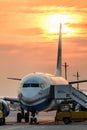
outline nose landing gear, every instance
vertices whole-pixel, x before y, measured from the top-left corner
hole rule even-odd
[[[22,119],[24,119],[26,124],[27,123],[29,122],[31,124],[40,124],[37,122],[37,118],[35,116],[36,112],[31,112],[31,116],[32,116],[29,120],[30,115],[29,117],[29,112],[28,110],[25,114],[24,109],[21,108],[21,112],[17,114],[17,123],[21,123]]]
[[[30,119],[30,124],[38,124],[37,119],[36,117],[35,119],[35,112],[32,112],[31,116],[33,117],[31,118]]]
[[[26,112],[25,115],[25,122],[28,123],[29,121],[29,112]]]
[[[27,123],[29,122],[29,114],[28,110],[25,114],[24,111],[21,107],[21,112],[17,114],[17,123],[21,123],[21,120],[24,119],[26,124]]]

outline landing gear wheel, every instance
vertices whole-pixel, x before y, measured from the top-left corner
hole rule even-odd
[[[37,124],[37,118],[31,118],[30,120],[30,124]]]
[[[28,123],[29,121],[29,113],[25,113],[25,122]]]
[[[17,116],[17,123],[21,123],[22,116],[21,113],[18,113]]]
[[[33,122],[33,118],[30,118],[30,124],[34,123]]]
[[[5,118],[3,118],[2,125],[5,125]]]
[[[37,118],[34,118],[34,121],[36,125],[37,123]]]
[[[69,124],[70,123],[70,119],[68,118],[64,118],[63,120],[65,124]]]

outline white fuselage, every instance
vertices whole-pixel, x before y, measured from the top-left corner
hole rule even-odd
[[[64,78],[60,77],[56,77],[52,75],[40,73],[34,73],[30,74],[23,78],[21,82],[19,93],[18,95],[20,102],[22,108],[28,111],[40,111],[42,110],[47,111],[53,109],[54,106],[55,108],[55,104],[56,105],[54,100],[53,100],[49,97],[50,87],[51,85],[55,85],[68,84],[68,83]]]

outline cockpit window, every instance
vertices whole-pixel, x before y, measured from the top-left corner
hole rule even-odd
[[[31,87],[30,86],[30,84],[23,84],[23,88]]]
[[[31,84],[31,87],[39,87],[39,84]]]
[[[23,84],[23,88],[34,87],[39,87],[39,84],[35,83],[30,83],[32,84],[28,83],[27,84]]]

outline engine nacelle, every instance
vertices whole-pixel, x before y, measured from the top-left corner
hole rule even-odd
[[[1,101],[3,106],[5,118],[6,117],[8,116],[10,112],[10,108],[8,102],[4,101],[6,100],[0,99],[0,103]]]

